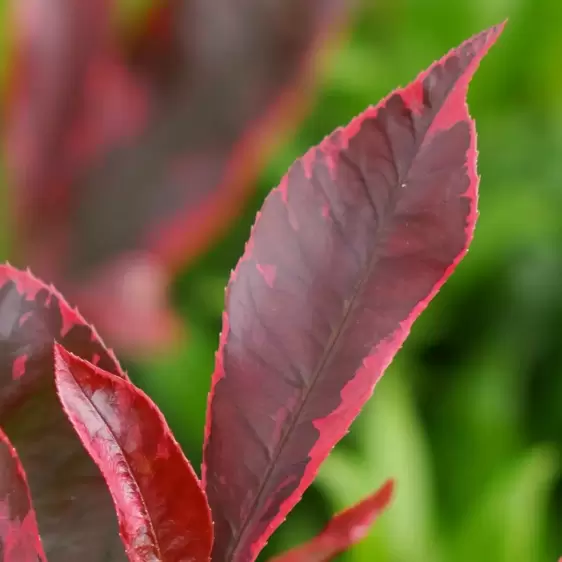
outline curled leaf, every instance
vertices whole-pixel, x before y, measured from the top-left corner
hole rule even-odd
[[[128,381],[104,371],[66,351],[63,347],[55,345],[56,380],[57,388],[64,410],[85,447],[105,477],[116,507],[122,539],[131,562],[181,562],[189,560],[195,562],[209,562],[212,542],[212,526],[210,513],[204,493],[197,477],[174,438],[161,413],[147,396]]]

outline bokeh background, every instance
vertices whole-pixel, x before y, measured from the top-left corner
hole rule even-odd
[[[562,554],[562,293],[562,3],[556,0],[362,0],[352,12],[345,32],[334,41],[325,56],[313,102],[298,129],[277,140],[275,151],[262,171],[252,199],[229,232],[173,280],[172,303],[188,327],[184,340],[170,351],[125,361],[132,378],[158,402],[194,465],[200,464],[205,405],[220,330],[225,284],[241,252],[258,207],[294,159],[333,130],[399,85],[404,85],[437,58],[469,36],[508,17],[508,27],[477,73],[470,88],[469,105],[478,127],[481,177],[480,216],[472,249],[452,278],[415,325],[412,334],[376,389],[373,398],[326,463],[314,485],[271,540],[262,558],[305,540],[321,529],[332,512],[354,503],[390,477],[398,479],[397,495],[391,508],[377,523],[367,539],[340,559],[350,562],[548,562]],[[10,192],[4,184],[0,197],[0,258],[10,258],[13,240],[9,226]],[[6,67],[8,49],[3,44],[1,69]]]

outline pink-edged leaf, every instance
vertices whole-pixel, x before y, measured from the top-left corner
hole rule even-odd
[[[7,264],[0,267],[0,423],[16,448],[26,471],[36,511],[43,544],[48,557],[57,562],[96,562],[107,559],[117,562],[126,560],[119,537],[115,511],[106,485],[97,468],[85,451],[65,416],[56,395],[52,347],[55,339],[77,355],[95,363],[105,370],[126,378],[112,352],[106,349],[96,333],[59,293],[26,272],[18,271]]]
[[[252,230],[251,238],[228,286],[222,332],[208,410],[203,479],[215,521],[214,558],[223,562],[246,562],[253,559],[314,478],[322,461],[345,433],[372,392],[375,384],[406,338],[413,323],[463,257],[472,238],[477,212],[476,135],[466,104],[467,86],[478,64],[503,28],[499,25],[471,38],[432,66],[407,87],[398,90],[331,135],[292,166],[278,188],[268,196]]]
[[[0,559],[4,562],[47,562],[39,535],[35,513],[32,503],[25,473],[16,451],[3,431],[0,428]]]
[[[122,539],[131,562],[209,562],[213,535],[210,512],[201,484],[191,466],[183,454],[159,410],[147,396],[128,381],[105,371],[67,352],[63,347],[55,345],[56,385],[64,410],[85,447],[105,477],[116,507]]]
[[[225,230],[249,197],[271,133],[281,123],[285,129],[300,114],[300,103],[314,73],[314,54],[323,46],[346,3],[342,0],[293,0],[253,1],[185,0],[157,3],[147,31],[141,30],[132,47],[109,26],[109,13],[116,0],[57,0],[48,4],[35,0],[12,0],[18,17],[14,22],[17,58],[14,92],[7,116],[8,164],[19,205],[18,239],[24,261],[78,304],[112,343],[130,351],[167,341],[175,334],[175,323],[163,299],[170,271],[191,261]],[[143,294],[132,307],[127,300],[128,286],[124,279],[135,277],[137,270],[121,272],[139,260],[152,264],[141,282]],[[114,312],[109,316],[97,305],[102,285]],[[134,325],[136,330],[123,334],[122,323]]]
[[[336,515],[332,519],[321,533],[310,541],[270,560],[270,562],[328,562],[338,555],[366,537],[371,526],[378,517],[388,506],[392,498],[394,486],[394,482],[390,479],[374,493],[357,504]]]

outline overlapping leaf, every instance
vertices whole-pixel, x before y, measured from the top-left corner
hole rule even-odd
[[[271,560],[271,562],[328,562],[336,556],[364,538],[372,524],[391,501],[394,485],[393,481],[387,481],[382,487],[373,494],[356,505],[336,515],[321,533],[309,542]]]
[[[0,265],[0,423],[17,450],[26,472],[46,553],[49,558],[58,562],[96,562],[108,558],[116,562],[126,559],[119,538],[114,508],[105,483],[97,468],[84,450],[63,412],[55,392],[52,347],[56,339],[70,351],[121,377],[126,378],[112,353],[106,349],[94,330],[65,301],[61,295],[29,274]]]
[[[170,337],[177,326],[164,301],[169,267],[187,263],[223,229],[245,201],[271,127],[295,116],[297,94],[312,74],[312,57],[346,3],[341,0],[226,2],[222,0],[171,0],[155,3],[143,24],[121,38],[109,24],[116,0],[53,1],[13,0],[17,58],[7,116],[7,139],[11,176],[18,200],[18,237],[24,260],[43,278],[55,283],[113,342],[126,347],[160,343]],[[123,332],[115,317],[136,329]]]
[[[17,454],[6,435],[0,429],[0,559],[4,562],[46,562],[45,556],[39,535],[36,518],[31,499],[24,470]]]
[[[126,380],[106,372],[56,346],[55,353],[57,388],[63,407],[84,445],[101,470],[107,482],[116,506],[123,542],[131,562],[180,562],[184,561],[209,562],[212,543],[212,526],[210,513],[201,484],[171,433],[161,413],[147,396]]]
[[[251,238],[229,284],[220,346],[211,394],[204,459],[204,482],[215,521],[214,558],[223,562],[246,562],[255,558],[270,535],[302,495],[335,443],[343,436],[409,332],[412,324],[466,253],[476,221],[477,188],[475,130],[466,106],[467,86],[480,61],[501,31],[501,25],[479,34],[445,56],[404,89],[400,89],[334,133],[296,162],[278,187],[268,197],[252,231]]]

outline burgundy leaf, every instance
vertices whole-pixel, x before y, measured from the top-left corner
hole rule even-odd
[[[389,480],[376,492],[359,503],[335,516],[318,536],[301,546],[295,548],[274,558],[269,562],[328,562],[354,544],[364,539],[367,535],[371,526],[383,510],[387,508],[392,498],[394,485],[393,481]]]
[[[122,539],[131,562],[157,562],[209,561],[212,544],[212,522],[206,498],[198,478],[179,447],[159,410],[147,396],[128,381],[104,371],[66,351],[63,347],[55,345],[55,365],[57,389],[64,409],[85,447],[104,475],[116,506]]]
[[[96,466],[84,450],[62,411],[55,391],[52,349],[54,340],[61,342],[70,351],[125,379],[124,374],[112,353],[106,349],[96,333],[75,310],[68,305],[60,294],[28,274],[4,265],[0,267],[0,423],[16,448],[26,471],[36,511],[44,547],[48,557],[57,562],[98,562],[109,558],[113,562],[126,560],[119,538],[115,513],[107,487]]]
[[[203,478],[216,526],[213,558],[222,562],[247,562],[254,558],[314,478],[321,463],[344,434],[372,392],[375,384],[406,338],[413,323],[465,255],[475,227],[477,191],[475,128],[466,108],[467,86],[481,59],[503,28],[498,25],[472,38],[433,65],[406,88],[398,90],[331,135],[293,165],[279,187],[268,196],[254,226],[249,243],[228,285],[220,346],[208,411]]]
[[[4,562],[47,562],[39,535],[35,513],[32,504],[25,473],[18,456],[6,435],[0,429],[0,559]]]
[[[114,343],[130,350],[166,342],[178,329],[164,299],[170,270],[188,263],[226,229],[248,197],[272,130],[281,123],[286,127],[297,115],[302,93],[314,74],[313,55],[325,42],[329,31],[346,4],[343,0],[276,0],[270,1],[170,0],[153,9],[148,25],[127,42],[108,25],[115,0],[57,0],[48,4],[35,0],[12,0],[18,17],[14,23],[18,48],[15,85],[7,117],[7,138],[10,169],[19,204],[18,238],[25,263],[68,295]],[[113,314],[105,314],[98,301],[110,301]],[[140,283],[134,282],[139,261],[143,264]],[[130,283],[140,297],[130,304]],[[135,331],[123,332],[120,325],[136,326]]]

